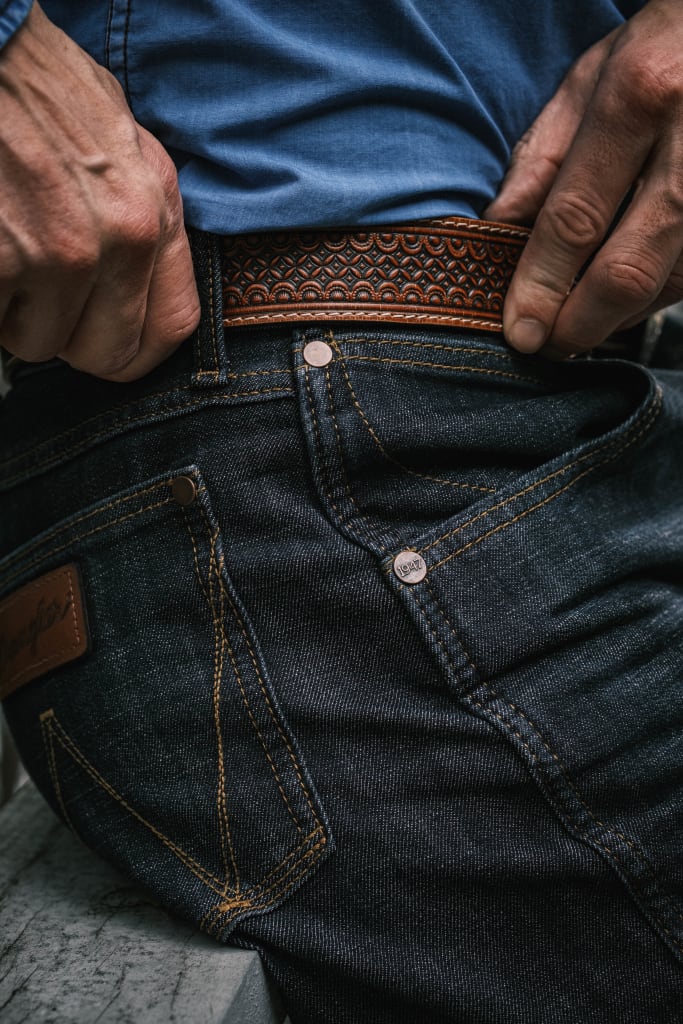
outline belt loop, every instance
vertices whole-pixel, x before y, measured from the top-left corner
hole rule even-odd
[[[222,272],[221,250],[218,236],[194,229],[188,228],[202,313],[201,320],[194,339],[194,370],[192,380],[193,384],[202,387],[228,384],[230,373],[223,331]]]

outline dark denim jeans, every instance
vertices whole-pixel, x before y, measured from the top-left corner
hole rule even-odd
[[[497,337],[478,333],[375,328],[236,330],[223,339],[210,244],[198,256],[209,299],[201,332],[153,375],[127,386],[103,383],[56,363],[20,370],[1,411],[0,599],[53,569],[78,564],[91,634],[88,654],[19,687],[4,707],[25,762],[50,804],[85,842],[217,939],[258,949],[284,993],[293,1024],[675,1024],[683,1013],[683,514],[683,375],[616,361],[581,360],[559,365],[511,353]],[[329,345],[331,362],[309,366],[302,351],[311,338]],[[402,556],[427,576],[411,584],[394,559]]]

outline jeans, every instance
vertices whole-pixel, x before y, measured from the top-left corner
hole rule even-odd
[[[88,651],[16,687],[3,706],[26,765],[52,807],[88,845],[139,881],[156,899],[223,942],[258,949],[284,995],[293,1024],[544,1024],[676,1022],[683,1006],[683,700],[683,465],[683,375],[616,360],[583,359],[557,364],[512,353],[498,337],[473,331],[345,326],[222,330],[210,238],[201,238],[197,252],[206,310],[198,335],[149,376],[127,386],[98,381],[57,362],[19,369],[1,414],[0,601],[51,571],[75,564],[83,585]]]

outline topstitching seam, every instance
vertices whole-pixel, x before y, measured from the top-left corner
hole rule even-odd
[[[626,439],[645,422],[644,431],[649,428],[661,409],[662,403],[662,395],[661,388],[657,387],[656,397],[649,408],[645,410],[634,424],[630,427],[625,436],[614,438],[608,442],[590,450],[567,464],[562,466],[493,506],[489,507],[455,528],[445,533],[419,550],[422,555],[479,520],[488,517],[494,512],[536,489],[543,484],[554,478],[565,474],[578,465],[609,449],[618,447],[618,453],[630,446],[631,442]],[[634,440],[643,435],[639,434]]]
[[[389,454],[368,419],[358,399],[349,376],[345,363],[345,358],[342,353],[337,342],[332,342],[339,357],[339,364],[352,398],[353,405],[365,426],[371,438],[380,452],[387,461],[410,475],[446,486],[458,489],[464,489],[487,493],[496,494],[495,489],[480,485],[469,484],[436,477],[415,470],[406,466],[393,456]]]
[[[530,727],[532,732],[556,763],[566,784],[574,794],[580,804],[594,822],[616,838],[623,840],[643,866],[646,872],[659,889],[659,882],[646,855],[633,840],[629,840],[611,827],[599,821],[580,796],[574,784],[570,781],[567,770],[558,754],[551,748],[538,728],[526,714],[521,715]],[[463,699],[479,709],[487,716],[493,716],[505,727],[508,732],[516,737],[525,749],[535,764],[542,768],[543,764],[538,754],[532,750],[522,733],[500,714],[476,699],[473,694],[463,693]],[[602,849],[614,859],[637,888],[638,883],[617,852],[608,846],[599,838],[588,834],[574,818],[567,808],[565,810],[566,819],[578,833],[583,835]],[[460,674],[451,657],[435,630],[426,609],[415,591],[410,592],[419,608],[430,632],[443,652],[447,662],[457,679]],[[494,691],[488,682],[481,682],[481,686],[486,689],[490,699],[498,700],[514,713],[517,709]],[[652,911],[659,925],[677,947],[683,951],[683,946],[661,920],[656,912]],[[666,892],[662,894],[665,900],[677,917],[683,920],[683,916]],[[467,653],[457,635],[453,632],[454,637],[461,648]],[[437,606],[446,622],[445,618],[437,601]],[[475,667],[475,673],[480,676]]]

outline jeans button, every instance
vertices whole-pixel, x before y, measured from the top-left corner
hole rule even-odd
[[[172,481],[171,486],[171,496],[176,503],[182,506],[189,506],[195,501],[197,493],[196,485],[193,479],[187,476],[179,476]]]
[[[327,365],[332,361],[333,355],[332,348],[326,343],[322,341],[311,341],[306,344],[303,350],[303,358],[308,365],[316,367],[323,367]]]
[[[415,584],[424,580],[427,574],[427,566],[425,561],[419,553],[409,550],[404,550],[394,557],[393,568],[395,574],[401,582],[409,584]]]

